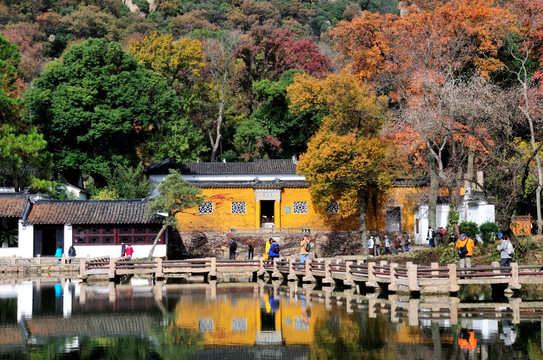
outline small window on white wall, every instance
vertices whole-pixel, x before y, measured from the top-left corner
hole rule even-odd
[[[232,202],[231,206],[231,210],[232,214],[245,214],[246,212],[246,203],[244,202]]]
[[[293,213],[296,214],[307,214],[308,210],[308,203],[306,202],[294,202],[293,205]]]
[[[339,204],[336,202],[331,202],[327,204],[326,209],[326,213],[335,214],[339,213]]]
[[[199,207],[198,213],[201,214],[212,214],[213,212],[213,202],[204,202],[200,204]]]

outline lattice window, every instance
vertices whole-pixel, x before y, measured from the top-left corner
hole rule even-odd
[[[293,213],[298,214],[307,214],[308,210],[308,203],[306,202],[294,202],[293,205]]]
[[[236,319],[232,319],[232,331],[235,332],[243,332],[247,331],[247,319],[245,318],[240,318]]]
[[[212,214],[213,212],[213,202],[203,202],[203,203],[199,205],[199,211],[198,209],[199,214]]]
[[[339,213],[339,204],[336,202],[331,202],[327,204],[326,208],[326,212],[331,214],[335,214]]]
[[[213,332],[214,328],[214,324],[213,319],[207,318],[201,318],[203,319],[199,319],[199,331],[202,332]]]
[[[232,214],[245,214],[246,212],[246,203],[244,202],[232,202],[231,208]]]

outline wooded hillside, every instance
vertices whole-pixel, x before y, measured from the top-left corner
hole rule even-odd
[[[118,179],[141,183],[141,166],[169,158],[175,161],[250,161],[254,159],[300,157],[299,171],[312,181],[312,193],[323,207],[332,199],[339,200],[350,212],[362,209],[371,188],[387,189],[396,178],[429,177],[431,194],[427,200],[431,213],[436,208],[438,187],[449,187],[453,204],[459,202],[462,185],[495,197],[500,222],[508,223],[512,215],[530,213],[542,220],[543,165],[541,161],[541,37],[543,26],[543,0],[411,0],[312,1],[192,0],[0,0],[0,111],[2,118],[0,129],[0,174],[5,184],[36,189],[49,188],[51,179],[75,182],[81,175],[96,198],[125,198]]]

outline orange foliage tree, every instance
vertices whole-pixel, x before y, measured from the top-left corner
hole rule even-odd
[[[465,0],[441,1],[435,0],[403,8],[400,16],[365,13],[349,22],[341,22],[331,33],[343,58],[349,61],[354,73],[361,79],[369,80],[378,91],[388,94],[400,113],[399,120],[405,122],[405,126],[397,126],[390,129],[411,129],[406,134],[413,135],[413,142],[422,142],[426,153],[423,157],[430,177],[429,222],[435,228],[438,186],[441,182],[449,178],[445,171],[444,153],[449,151],[451,144],[460,140],[462,134],[472,132],[476,129],[465,129],[466,124],[451,112],[444,114],[443,107],[442,87],[453,79],[468,75],[476,75],[485,79],[503,65],[497,57],[503,39],[511,30],[514,18],[509,11],[498,6],[494,0]],[[465,137],[461,140],[469,148],[475,149]]]
[[[366,211],[369,188],[385,188],[391,184],[393,175],[390,158],[391,143],[380,136],[380,131],[387,118],[386,98],[377,96],[366,84],[360,83],[356,77],[346,69],[339,74],[330,75],[326,78],[321,80],[313,78],[306,74],[300,74],[296,76],[292,85],[287,88],[287,93],[291,103],[290,110],[298,114],[310,111],[318,111],[322,117],[322,123],[319,129],[309,142],[307,152],[301,156],[298,165],[298,172],[305,175],[311,182],[311,192],[314,203],[323,211],[332,200],[339,202],[341,216],[349,216],[358,212],[359,218],[359,227],[364,245],[367,237],[366,230]]]

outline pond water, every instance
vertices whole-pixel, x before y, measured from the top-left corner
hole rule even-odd
[[[293,283],[284,284],[272,283],[177,284],[168,282],[155,284],[145,279],[134,279],[128,284],[95,283],[88,284],[69,279],[11,280],[1,279],[0,284],[0,359],[309,359],[542,359],[543,303],[536,299],[538,291],[531,294],[531,299],[503,299],[492,302],[479,288],[458,297],[419,297],[379,294],[358,295],[352,291],[337,291]]]

